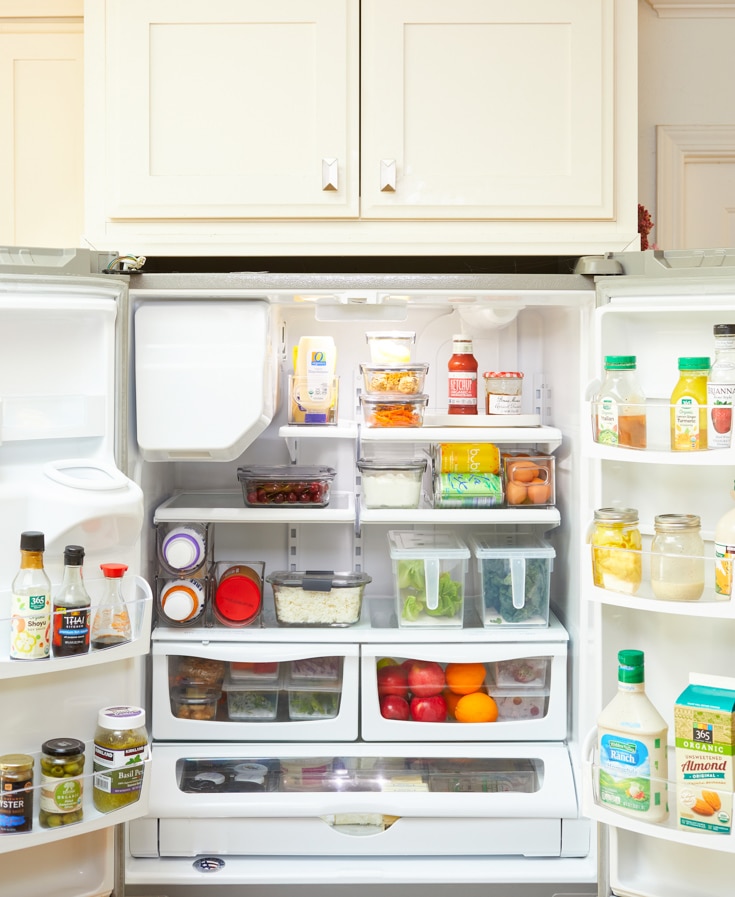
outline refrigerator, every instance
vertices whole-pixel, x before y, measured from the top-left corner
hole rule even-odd
[[[250,260],[146,260],[106,253],[5,248],[0,271],[0,709],[0,754],[27,753],[35,758],[33,830],[0,834],[0,894],[16,897],[157,897],[303,895],[444,894],[449,885],[465,897],[551,897],[555,895],[681,897],[727,890],[732,837],[678,830],[673,814],[656,825],[621,815],[598,802],[595,720],[615,692],[619,649],[642,649],[646,659],[646,690],[669,726],[668,794],[675,794],[673,705],[692,673],[728,676],[734,630],[732,602],[714,600],[713,527],[731,504],[732,449],[671,453],[667,417],[680,355],[713,355],[712,326],[735,320],[732,252],[672,253],[656,251],[575,260],[504,260],[504,270],[432,272],[417,259],[384,270],[378,262],[340,260],[333,271],[306,270],[296,259],[249,272]],[[9,657],[11,586],[25,529],[45,532],[45,565],[56,590],[67,543],[85,547],[84,577],[94,609],[104,592],[100,563],[126,563],[123,587],[134,635],[126,645],[78,656],[19,662]],[[382,714],[379,669],[405,663],[481,668],[498,718],[399,719]],[[150,742],[139,799],[122,809],[100,814],[92,805],[94,734],[100,708],[127,704],[144,707]],[[446,446],[495,445],[503,465],[532,462],[544,488],[540,501],[453,502],[437,476]],[[706,549],[705,595],[696,603],[654,600],[647,575],[655,514],[700,514]],[[371,363],[370,335],[392,339],[410,334],[410,361],[422,365],[422,426],[370,427],[365,366]],[[591,418],[604,355],[635,355],[646,400],[648,447],[642,451],[594,442]],[[634,597],[593,586],[589,532],[595,508],[632,506],[640,512],[642,585]],[[38,825],[40,745],[60,736],[85,742],[84,819],[52,829]],[[424,574],[448,564],[461,580],[463,601],[454,619],[404,620],[401,563],[417,547]],[[328,417],[307,419],[293,395],[300,337],[332,338],[337,358]],[[338,626],[289,618],[294,574],[304,590],[316,579],[360,584],[358,617]],[[370,507],[362,461],[397,462],[425,459],[418,508]],[[541,614],[488,613],[485,590],[496,559],[527,577],[534,561],[548,590]],[[479,414],[448,415],[447,367],[455,333],[470,337],[479,366]],[[274,468],[277,486],[295,470],[328,477],[329,499],[260,503],[246,476]],[[233,567],[256,583],[260,604],[252,620],[229,619],[215,599]],[[523,372],[520,414],[485,414],[485,372]],[[166,560],[165,540],[183,529],[201,541],[202,558],[184,573]],[[167,589],[182,577],[194,591],[192,620],[166,614]],[[192,668],[214,672],[213,689],[180,690]]]

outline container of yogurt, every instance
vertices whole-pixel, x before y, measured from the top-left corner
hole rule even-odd
[[[407,460],[371,460],[361,459],[356,462],[361,475],[363,503],[366,509],[392,508],[397,509],[414,509],[419,507],[423,476],[427,466],[427,461],[424,457]]]

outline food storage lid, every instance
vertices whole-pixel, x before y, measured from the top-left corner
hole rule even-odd
[[[430,364],[421,362],[410,362],[408,363],[386,363],[382,364],[374,363],[361,363],[360,368],[361,372],[392,373],[420,372],[427,373]]]
[[[238,480],[242,482],[249,479],[286,481],[296,481],[306,479],[333,479],[336,474],[336,469],[326,466],[310,466],[285,465],[281,466],[258,466],[238,468]]]
[[[369,395],[361,392],[360,399],[363,404],[372,405],[403,405],[410,404],[418,406],[425,406],[428,402],[428,395],[423,393],[402,395],[398,396],[394,394],[387,393],[378,395]]]
[[[199,581],[195,580],[177,581],[167,582],[164,586],[161,593],[161,609],[164,615],[169,619],[176,622],[183,622],[196,617],[203,607],[204,601],[204,587]]]
[[[487,379],[524,379],[524,373],[516,371],[487,371],[483,373],[483,377]]]
[[[214,609],[220,617],[233,623],[242,624],[251,620],[260,612],[262,597],[262,591],[259,579],[255,579],[256,573],[243,565],[238,571],[228,575],[226,570],[216,589],[214,599]]]
[[[84,742],[74,738],[59,738],[46,740],[42,745],[42,752],[48,756],[55,757],[67,757],[84,753],[85,747]]]
[[[418,559],[430,557],[466,559],[470,557],[470,551],[466,544],[453,533],[447,531],[399,530],[390,530],[388,536],[391,558],[398,559]]]
[[[376,460],[360,459],[356,462],[357,466],[360,471],[377,471],[406,470],[425,471],[427,464],[427,459],[423,458],[415,458],[417,459],[395,460]]]
[[[293,681],[306,683],[315,679],[319,679],[335,681],[339,679],[341,672],[341,658],[337,656],[324,656],[320,657],[311,657],[292,660],[290,664],[289,674]]]
[[[315,691],[324,692],[339,692],[341,688],[341,682],[339,678],[304,679],[291,675],[286,680],[285,687],[294,692],[311,692]]]
[[[699,515],[689,514],[661,514],[654,517],[654,527],[657,532],[667,532],[698,531],[701,525],[701,519]]]
[[[602,508],[594,510],[594,518],[595,522],[615,524],[634,524],[638,523],[639,518],[637,509],[629,508]]]
[[[174,686],[170,692],[172,700],[179,704],[198,705],[216,703],[219,699],[221,695],[221,689],[207,686]]]
[[[101,708],[98,713],[98,718],[97,722],[99,727],[112,730],[129,729],[136,729],[145,726],[146,717],[145,710],[139,707],[127,705],[117,705]]]
[[[519,532],[499,533],[474,533],[470,535],[470,545],[475,556],[479,560],[486,558],[507,558],[515,556],[522,556],[528,558],[555,558],[555,549],[549,542],[530,533]]]
[[[234,661],[230,663],[230,679],[235,682],[246,682],[255,683],[274,680],[278,677],[280,669],[280,664],[278,661],[268,662],[255,661],[251,662],[242,661],[240,662]]]
[[[234,679],[231,674],[227,675],[222,686],[222,691],[227,692],[269,692],[278,691],[282,686],[283,676],[279,673],[277,676],[271,679],[260,681],[249,681]]]
[[[204,537],[201,533],[190,527],[178,527],[165,534],[161,546],[161,552],[166,563],[173,569],[185,571],[194,569],[200,565],[204,559],[205,549]]]
[[[709,371],[710,365],[710,357],[678,357],[678,371]]]
[[[611,356],[605,356],[604,363],[605,370],[636,370],[636,356]]]
[[[715,324],[713,327],[713,333],[715,337],[720,336],[731,336],[735,335],[735,324]]]
[[[267,581],[273,585],[281,587],[292,587],[301,588],[308,591],[330,591],[334,588],[349,588],[357,586],[363,586],[372,581],[372,577],[362,572],[355,571],[349,572],[319,571],[275,571],[266,577]]]

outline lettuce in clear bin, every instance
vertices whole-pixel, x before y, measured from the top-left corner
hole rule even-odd
[[[501,618],[497,622],[517,623],[537,617],[548,617],[549,561],[544,558],[526,558],[524,607],[514,608],[510,564],[504,557],[498,559],[484,559],[483,564],[483,600],[486,609],[497,612]]]

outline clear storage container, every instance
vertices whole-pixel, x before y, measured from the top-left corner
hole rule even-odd
[[[287,682],[288,698],[288,711],[290,720],[310,720],[331,719],[338,716],[341,696],[341,681],[337,679],[312,679],[308,681],[293,677]]]
[[[396,614],[399,627],[446,627],[459,628],[463,627],[465,582],[470,551],[463,541],[452,532],[415,530],[409,531],[392,530],[388,534],[389,546],[395,584]]]
[[[411,361],[412,351],[416,338],[416,333],[412,331],[367,331],[366,336],[371,362],[375,364],[406,364]]]
[[[534,688],[527,686],[515,688],[504,688],[490,685],[487,692],[492,696],[498,707],[498,721],[505,721],[540,720],[546,716],[549,698],[549,691],[547,687],[540,687]]]
[[[227,716],[231,720],[257,722],[275,720],[278,713],[278,705],[279,693],[281,685],[280,678],[258,683],[237,681],[228,676],[223,685],[223,691],[226,695],[227,705]]]
[[[510,506],[553,506],[555,502],[555,457],[548,454],[527,455],[518,453],[503,453],[502,460],[506,502]]]
[[[529,533],[510,532],[506,533],[499,532],[490,534],[476,534],[471,537],[471,545],[480,575],[481,586],[478,596],[478,613],[485,628],[499,625],[518,626],[548,626],[550,591],[550,579],[555,551],[549,543]]]
[[[171,711],[174,717],[182,719],[203,720],[210,721],[215,719],[217,715],[217,709],[222,693],[220,688],[200,686],[175,686],[171,691]]]
[[[371,428],[383,428],[422,427],[425,410],[428,403],[428,395],[420,394],[395,398],[387,396],[381,396],[360,394],[364,426]]]
[[[244,467],[238,468],[238,479],[242,486],[244,502],[248,507],[325,507],[329,504],[331,485],[337,472],[333,468],[325,466],[303,466],[283,465],[271,467],[263,466]]]
[[[267,576],[267,580],[272,586],[276,616],[279,624],[286,626],[348,626],[357,623],[360,618],[364,590],[367,583],[371,582],[371,577],[361,572],[303,571],[277,571]]]
[[[496,686],[502,689],[541,689],[547,686],[551,657],[523,657],[491,663],[491,674]]]
[[[366,509],[393,508],[411,509],[419,507],[423,477],[427,464],[426,458],[407,460],[357,460],[357,466],[361,474],[363,501]]]
[[[360,364],[365,393],[372,395],[396,394],[400,396],[407,395],[415,395],[423,393],[425,380],[429,365],[425,363],[415,363],[411,364]]]

